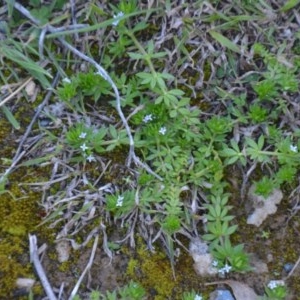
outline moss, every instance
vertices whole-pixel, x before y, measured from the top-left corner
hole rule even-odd
[[[169,262],[165,255],[161,252],[152,253],[145,249],[139,241],[139,246],[137,250],[137,258],[129,260],[127,271],[127,275],[134,280],[139,281],[144,288],[148,289],[149,294],[156,294],[153,299],[158,300],[167,299],[171,295],[174,288],[176,284],[176,280],[174,280]]]
[[[32,265],[29,260],[29,250],[28,233],[37,232],[36,226],[41,222],[41,209],[38,204],[41,198],[41,194],[33,189],[29,186],[21,186],[20,183],[28,183],[37,181],[46,174],[50,170],[33,168],[19,168],[9,176],[5,191],[0,191],[0,234],[1,238],[0,247],[0,276],[1,280],[0,289],[0,299],[14,299],[14,292],[17,292],[15,284],[17,279],[21,277],[30,278],[34,278],[35,276]],[[0,141],[3,146],[0,150],[0,156],[2,159],[0,166],[0,175],[11,164],[9,160],[13,156],[17,145],[16,141],[17,139],[16,132],[11,130],[11,124],[4,118],[0,114]],[[53,237],[49,234],[50,230],[45,227],[40,227],[38,230],[38,238],[47,236],[47,240]],[[37,294],[41,294],[41,288],[37,282],[33,289],[37,291]],[[24,118],[22,113],[22,124],[32,112],[32,106]],[[21,114],[21,110],[17,109],[16,114]],[[29,117],[27,121],[31,121]]]
[[[10,190],[17,200],[13,200],[9,194],[5,193],[1,195],[0,208],[0,234],[2,238],[0,246],[0,263],[1,277],[4,279],[0,287],[0,298],[5,296],[7,297],[12,295],[12,292],[15,288],[16,279],[20,277],[32,277],[33,272],[31,264],[29,263],[28,244],[28,233],[34,231],[36,226],[40,221],[38,214],[38,206],[36,205],[39,198],[38,193],[30,192],[28,193],[28,197],[22,199],[23,191],[18,187],[17,182],[19,182],[18,176],[25,175],[20,171],[18,175],[14,174],[9,179],[14,182],[11,186]]]
[[[60,271],[65,272],[71,270],[71,268],[74,262],[71,262],[70,260],[65,262],[64,262],[60,264],[58,268],[59,270]]]
[[[145,248],[145,244],[141,239],[137,239],[137,248],[134,254],[127,253],[131,258],[128,263],[127,270],[128,281],[131,279],[141,284],[147,291],[148,299],[158,300],[167,299],[182,299],[183,292],[188,292],[193,290],[207,296],[212,291],[213,287],[204,287],[203,283],[207,282],[207,278],[199,277],[195,272],[193,268],[193,261],[191,257],[187,252],[183,251],[179,257],[175,265],[175,277],[174,279],[173,274],[169,259],[165,254],[165,250],[156,245],[156,252],[152,253]],[[186,244],[188,240],[182,240],[181,243]]]

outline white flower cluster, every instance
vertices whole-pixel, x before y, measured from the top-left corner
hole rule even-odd
[[[152,114],[148,114],[150,115],[146,115],[143,119],[143,122],[146,123],[147,123],[153,120],[153,118]]]
[[[79,136],[79,138],[84,139],[86,138],[87,133],[86,132],[82,132]]]
[[[89,149],[89,146],[88,148],[84,142],[80,147],[84,153],[87,149]]]
[[[272,290],[279,286],[284,286],[285,284],[283,280],[272,280],[268,283],[267,287],[268,285],[268,288]]]
[[[86,157],[86,153],[84,152],[90,148],[87,145],[86,147],[86,143],[83,143],[80,147],[81,149],[84,153],[84,158],[85,156],[88,162],[92,162],[97,160],[95,158],[91,153],[90,155]],[[87,134],[86,132],[81,132],[79,136],[80,139],[85,139]]]
[[[229,273],[232,268],[231,266],[226,263],[224,267],[218,270],[219,273],[223,275],[225,275],[225,273]]]
[[[215,259],[212,263],[213,268],[214,267],[217,267],[218,265],[218,261],[216,260]]]
[[[161,135],[165,135],[166,131],[167,131],[166,126],[165,128],[164,126],[160,128],[159,132]]]
[[[203,300],[203,297],[200,295],[196,294],[195,298],[193,299],[196,300]]]
[[[115,20],[112,24],[113,26],[117,26],[120,20],[119,19],[125,14],[123,12],[119,12],[118,14],[113,16],[113,17]]]

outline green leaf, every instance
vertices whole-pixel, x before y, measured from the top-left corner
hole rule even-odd
[[[171,74],[164,72],[163,73],[159,73],[160,77],[161,77],[167,80],[173,80],[175,77]],[[172,90],[168,92],[174,91]],[[179,89],[178,91],[180,91]]]
[[[184,95],[184,92],[182,90],[178,89],[173,89],[167,92],[170,94],[171,94],[175,96],[180,96]],[[189,103],[189,99],[187,97],[187,99]],[[171,78],[167,78],[166,77],[164,78],[169,79]],[[172,77],[174,78],[173,75]],[[164,74],[166,74],[165,72]]]
[[[258,149],[258,146],[255,141],[250,138],[246,138],[246,141],[249,146],[254,149]]]
[[[127,52],[130,58],[137,60],[142,59],[145,57],[141,54],[132,52]]]
[[[217,239],[217,237],[213,234],[205,234],[201,236],[203,239],[207,241],[211,241]]]
[[[238,156],[234,157],[229,158],[231,159],[226,160],[226,165],[230,165],[235,163],[239,158]]]
[[[114,143],[110,145],[106,148],[106,152],[107,150],[108,152],[113,150],[117,145],[118,144]]]
[[[7,3],[8,13],[8,17],[11,18],[13,13],[15,0],[6,0],[5,2]]]
[[[215,31],[209,31],[209,34],[217,41],[223,46],[235,52],[240,54],[240,49],[237,45],[232,42],[227,38],[221,34]]]
[[[143,21],[141,22],[136,25],[135,26],[131,31],[132,31],[132,33],[142,30],[146,29],[148,26],[148,24]]]
[[[4,104],[1,108],[6,117],[13,127],[17,130],[21,129],[20,128],[20,125],[18,121],[15,118],[9,109],[8,109]]]
[[[300,3],[300,0],[290,0],[286,2],[280,9],[280,11],[285,12],[293,8]]]
[[[237,156],[236,158],[238,159],[237,153],[238,154],[235,150],[234,150],[230,148],[225,148],[227,149],[222,149],[224,150],[220,151],[220,155],[223,156],[228,157],[233,156]]]
[[[177,111],[176,110],[172,110],[169,114],[171,118],[175,118],[177,115]]]
[[[36,166],[40,165],[40,164],[51,160],[54,156],[54,154],[50,154],[50,155],[29,160],[26,161],[21,164],[21,166]]]
[[[110,125],[109,128],[109,132],[111,135],[113,139],[118,139],[118,133],[116,129],[113,125]]]
[[[47,35],[47,38],[55,38],[59,36],[63,36],[72,34],[77,33],[81,33],[85,32],[94,31],[101,28],[105,28],[111,25],[115,22],[115,18],[111,18],[103,22],[94,24],[95,25],[87,26],[83,27],[83,28],[60,31],[53,33]],[[144,10],[138,10],[131,13],[125,14],[121,17],[119,19],[120,21],[125,20],[131,17],[139,15],[146,14],[153,12],[157,12],[163,10],[160,8],[156,8],[150,9],[148,8]]]
[[[45,70],[35,62],[27,56],[18,50],[16,48],[21,46],[17,43],[13,44],[15,46],[7,45],[4,41],[0,43],[0,54],[2,54],[10,60],[21,66],[24,70],[28,71],[33,77],[40,81],[40,82],[44,88],[49,88],[51,85],[47,79],[46,76],[52,78],[52,76]]]
[[[167,55],[167,52],[157,52],[159,53],[152,54],[151,57],[154,58],[159,58],[163,57]]]
[[[237,229],[238,227],[238,225],[234,225],[229,227],[226,229],[226,234],[229,235],[233,234]]]
[[[218,203],[215,207],[215,212],[217,217],[220,217],[221,215],[221,207]]]
[[[141,81],[141,84],[147,85],[148,84],[153,85],[153,81],[154,83],[154,87],[156,83],[156,80],[154,79],[152,74],[150,73],[140,72],[135,75],[144,80]]]
[[[258,140],[258,147],[261,151],[264,145],[264,137],[265,136],[261,135]]]

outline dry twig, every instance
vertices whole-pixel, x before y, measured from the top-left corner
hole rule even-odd
[[[37,239],[35,235],[29,235],[30,253],[30,259],[33,264],[35,268],[42,285],[49,299],[50,300],[57,300],[57,298],[54,293],[48,280],[38,256],[37,241]]]
[[[93,263],[97,247],[99,238],[99,235],[96,235],[95,238],[91,254],[89,261],[86,267],[82,273],[75,286],[72,291],[70,297],[67,299],[71,300],[73,299],[77,292],[84,277],[88,271],[91,267]]]

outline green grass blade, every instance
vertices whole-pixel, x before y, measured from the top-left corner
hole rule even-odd
[[[8,109],[4,104],[1,108],[6,117],[13,127],[18,130],[20,129],[20,125],[18,121],[15,118],[9,109]]]
[[[300,3],[300,0],[290,0],[286,2],[280,9],[280,11],[285,12],[293,8]]]
[[[13,14],[15,0],[8,0],[4,1],[6,2],[8,10],[8,15],[10,19],[12,16],[12,12]]]
[[[215,31],[209,31],[210,35],[218,42],[223,46],[237,53],[240,53],[240,49],[237,45],[232,42],[227,38],[221,34]]]
[[[49,34],[45,37],[48,39],[49,38],[53,38],[76,33],[82,33],[92,31],[110,26],[115,20],[116,19],[112,18],[105,21],[95,25],[87,26],[86,27],[73,30],[60,31],[55,33]],[[118,19],[121,21],[137,15],[144,14],[151,12],[156,12],[161,10],[161,8],[156,8],[154,9],[137,11],[129,14],[125,14],[121,17]]]
[[[46,76],[51,78],[52,76],[45,70],[35,62],[21,52],[17,50],[17,47],[12,47],[4,43],[0,43],[0,55],[4,56],[8,59],[14,62],[30,73],[33,77],[40,81],[40,82],[44,88],[50,87],[50,84],[46,77]]]

